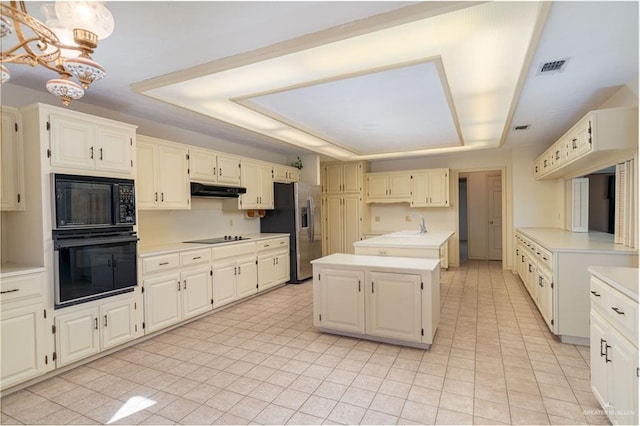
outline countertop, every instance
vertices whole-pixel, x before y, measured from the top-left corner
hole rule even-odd
[[[554,251],[580,251],[599,252],[613,254],[637,254],[637,250],[614,243],[614,236],[611,234],[593,231],[586,233],[579,233],[566,231],[558,228],[517,228],[516,230],[548,249]]]
[[[636,268],[620,267],[591,266],[587,268],[589,272],[609,285],[632,299],[637,303],[639,300],[639,275],[640,269]]]
[[[383,235],[355,242],[352,246],[357,247],[384,247],[407,248],[415,248],[438,249],[455,233],[452,231],[429,231],[425,234],[421,234],[415,229],[410,231],[401,231]]]
[[[415,271],[419,273],[426,271],[432,271],[439,265],[440,259],[409,258],[403,257],[388,257],[361,255],[338,253],[334,254],[310,261],[313,265],[334,266],[360,267],[401,270],[406,272]]]
[[[289,233],[260,233],[258,234],[253,234],[243,235],[243,237],[247,239],[216,244],[203,244],[178,242],[166,243],[155,245],[150,245],[146,246],[141,243],[138,247],[138,253],[139,257],[143,257],[173,253],[193,249],[197,249],[218,247],[222,247],[234,244],[250,243],[266,239],[281,237],[288,237]],[[206,236],[202,237],[188,239],[191,240],[197,240],[211,238],[211,236]]]
[[[2,279],[14,276],[24,275],[28,274],[44,272],[46,270],[44,266],[37,266],[20,264],[10,263],[2,263],[0,266],[0,278]]]

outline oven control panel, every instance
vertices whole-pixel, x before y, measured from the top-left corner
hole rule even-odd
[[[116,204],[117,208],[116,214],[117,224],[136,224],[135,205],[135,199],[134,184],[128,184],[120,183],[117,188],[117,197],[118,199]]]

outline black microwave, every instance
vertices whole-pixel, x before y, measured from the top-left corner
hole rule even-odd
[[[59,174],[53,174],[52,184],[53,190],[53,205],[55,229],[99,227],[129,226],[136,224],[135,193],[134,180],[127,179]]]

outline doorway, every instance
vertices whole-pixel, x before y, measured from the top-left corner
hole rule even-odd
[[[468,260],[502,260],[503,251],[502,242],[502,173],[499,169],[490,171],[468,172],[459,173],[459,220],[460,262],[462,263]]]

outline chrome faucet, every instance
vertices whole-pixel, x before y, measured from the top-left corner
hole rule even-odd
[[[420,228],[420,234],[426,234],[427,232],[426,226],[425,224],[425,220],[423,216],[419,214],[412,214],[412,218],[413,217],[415,216],[420,217],[421,221]]]

